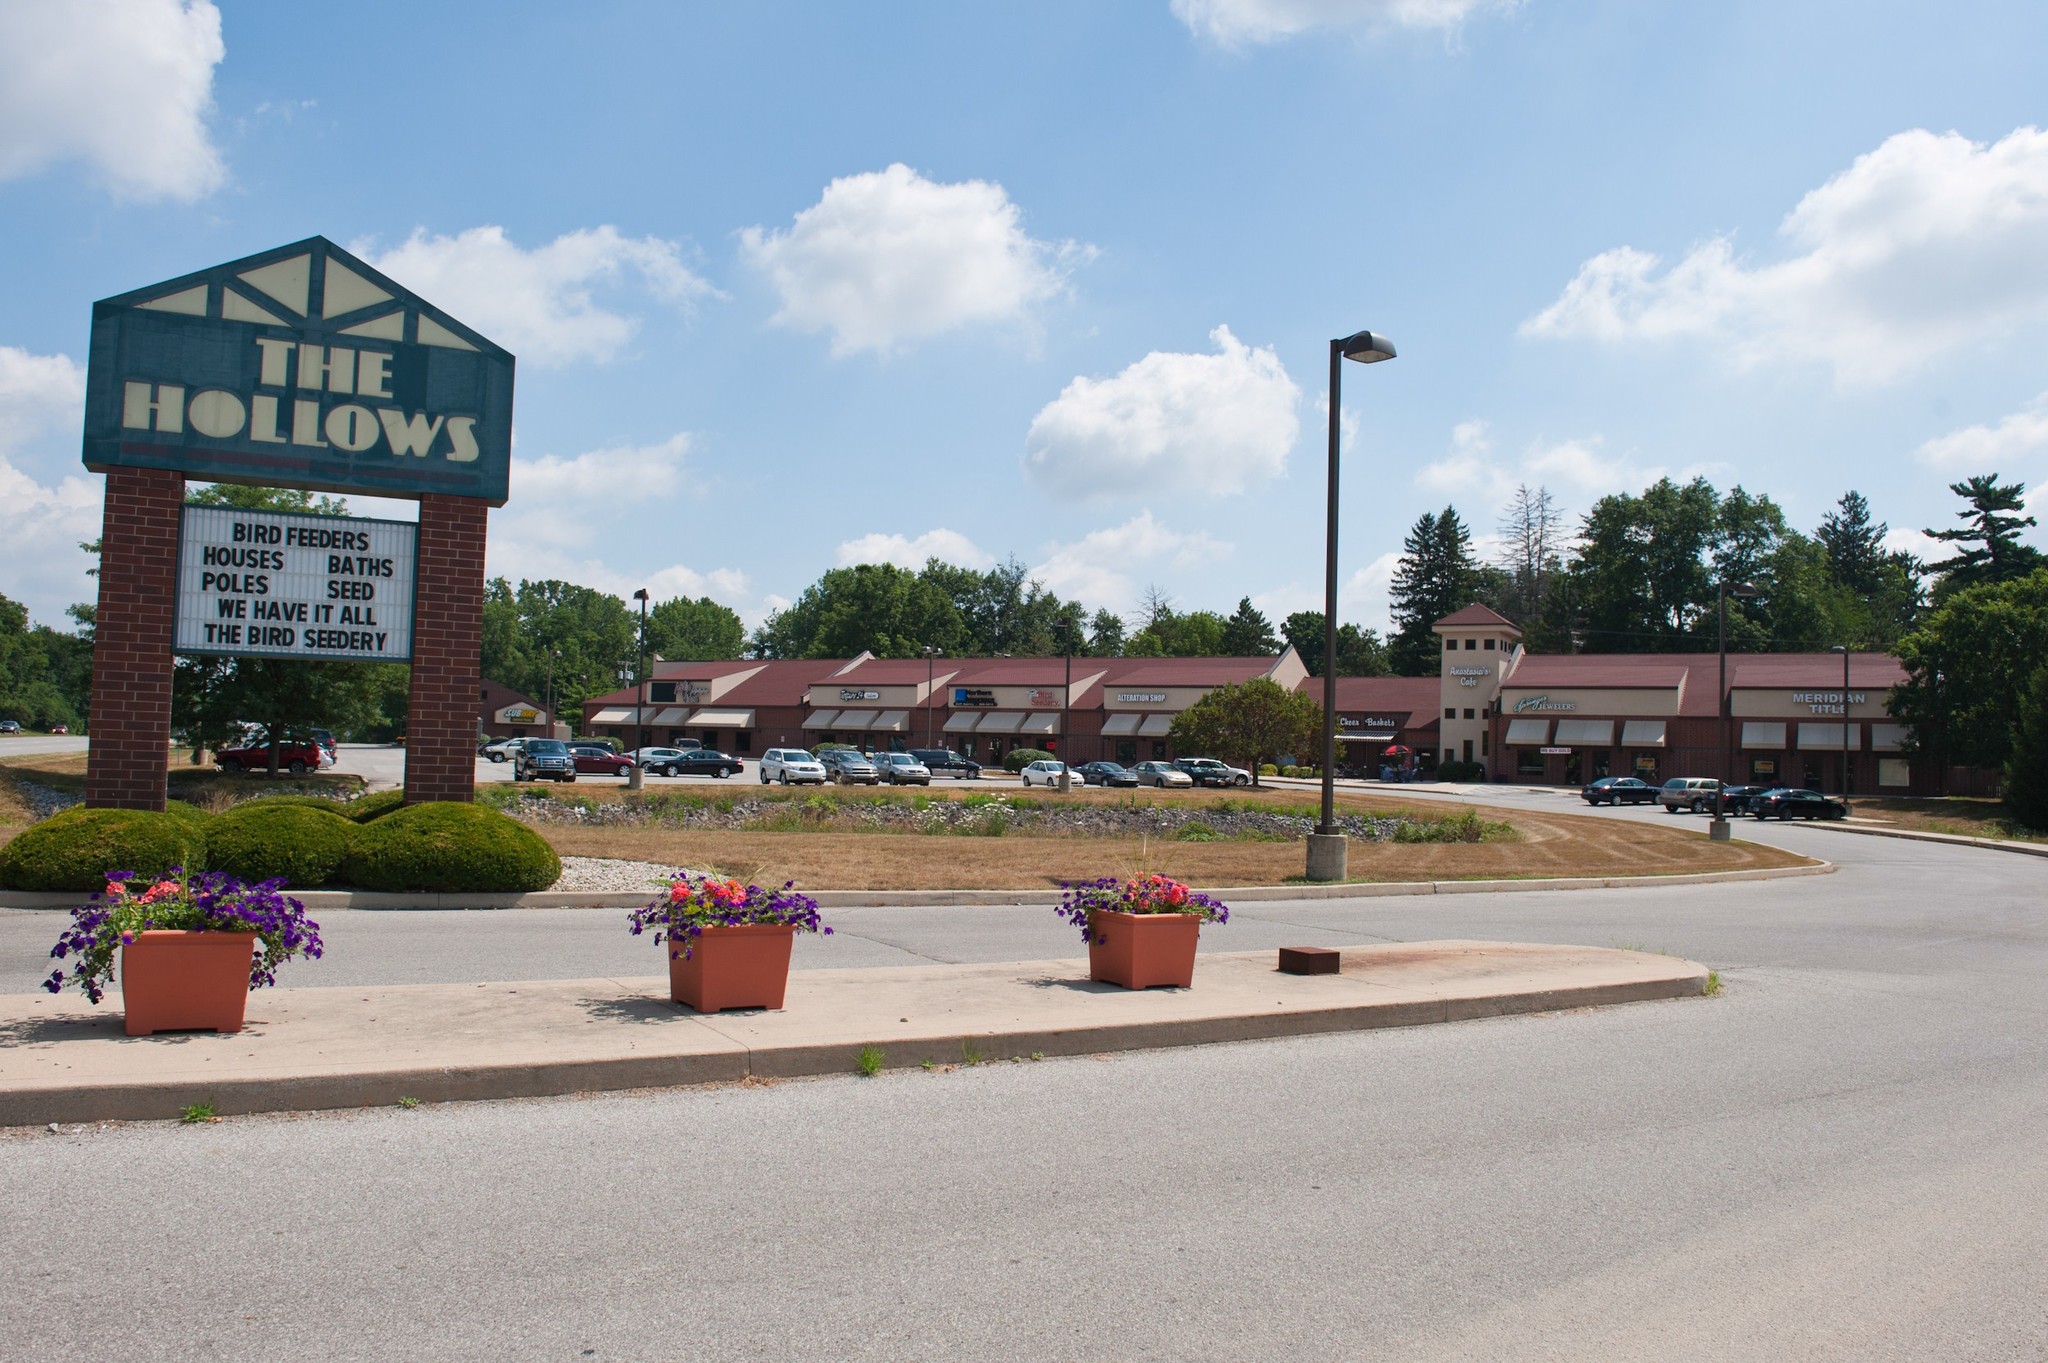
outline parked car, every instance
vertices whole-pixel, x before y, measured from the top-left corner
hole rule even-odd
[[[1752,810],[1758,820],[1775,817],[1781,820],[1797,818],[1836,820],[1846,818],[1850,809],[1845,802],[1832,799],[1812,790],[1796,788],[1778,788],[1766,792],[1753,801]]]
[[[1659,790],[1634,777],[1602,777],[1582,787],[1581,795],[1590,805],[1647,804],[1657,799]]]
[[[890,784],[911,784],[930,785],[933,772],[909,752],[875,753],[871,759],[883,781]]]
[[[1193,779],[1187,773],[1171,763],[1160,761],[1140,762],[1133,771],[1139,784],[1168,788],[1193,786]]]
[[[593,744],[571,743],[569,747],[577,774],[611,775],[623,777],[629,775],[636,765],[633,760],[604,746]]]
[[[708,775],[721,779],[744,772],[743,760],[720,751],[700,748],[684,752],[677,766],[683,775]]]
[[[22,726],[17,720],[0,720],[0,734],[17,735],[23,732]]]
[[[1248,771],[1230,766],[1217,759],[1198,757],[1177,758],[1173,764],[1189,775],[1196,786],[1245,786],[1250,784],[1251,775]]]
[[[827,769],[828,778],[841,784],[878,784],[880,776],[877,766],[863,753],[850,749],[833,749],[818,753],[818,760]]]
[[[826,779],[826,768],[808,751],[798,748],[771,748],[765,752],[758,766],[760,783],[768,784],[775,780],[785,785],[806,783],[823,784]]]
[[[577,778],[577,768],[567,743],[558,739],[525,739],[514,757],[514,781],[552,780],[563,783],[573,783]]]
[[[1755,785],[1732,785],[1724,787],[1722,795],[1723,812],[1729,814],[1740,814],[1753,812],[1753,806],[1757,798],[1769,791],[1770,787]]]
[[[52,735],[68,735],[68,725],[61,723],[51,724],[48,732]]]
[[[1085,785],[1101,785],[1107,787],[1135,787],[1140,783],[1135,773],[1117,763],[1106,761],[1096,761],[1079,766],[1075,770]]]
[[[513,759],[526,740],[522,737],[515,736],[493,739],[480,747],[480,754],[495,763],[502,763]]]
[[[238,770],[244,772],[267,771],[271,764],[271,749],[267,739],[259,739],[215,752],[215,763],[224,770]],[[288,738],[279,741],[277,756],[278,769],[296,774],[318,770],[322,763],[322,754],[318,744],[310,738]]]
[[[1020,773],[1022,784],[1026,787],[1041,785],[1051,788],[1057,787],[1061,776],[1067,769],[1065,763],[1057,759],[1039,759],[1025,766]]]
[[[671,776],[679,775],[682,770],[682,760],[686,755],[683,749],[663,746],[652,746],[634,750],[626,755],[642,768],[650,773]]]
[[[947,776],[959,779],[978,779],[983,771],[982,765],[954,751],[938,749],[912,749],[909,754],[924,764],[934,776]]]
[[[1712,778],[1692,778],[1676,777],[1666,781],[1659,790],[1657,800],[1667,813],[1691,812],[1696,813],[1711,813],[1716,792],[1721,782]]]

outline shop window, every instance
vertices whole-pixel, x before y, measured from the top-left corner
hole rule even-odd
[[[1525,777],[1540,777],[1544,775],[1545,769],[1544,756],[1537,747],[1519,747],[1514,749],[1517,775]]]
[[[1655,752],[1638,752],[1633,755],[1632,766],[1632,774],[1648,784],[1661,784],[1660,775],[1660,754]]]
[[[1152,760],[1164,760],[1167,755],[1167,743],[1163,740],[1155,740],[1152,744]]]
[[[751,752],[751,731],[739,730],[734,732],[734,753],[739,754]]]
[[[1463,741],[1463,761],[1469,763],[1473,761],[1473,742],[1468,739]]]
[[[1136,745],[1134,741],[1128,740],[1119,740],[1116,745],[1116,759],[1119,764],[1127,766],[1136,761]]]
[[[1591,760],[1592,772],[1590,779],[1597,780],[1610,775],[1609,754],[1603,751],[1594,753]]]
[[[1776,757],[1752,757],[1750,763],[1750,784],[1773,786],[1779,784],[1779,763]]]
[[[649,703],[662,704],[674,704],[677,699],[677,683],[673,681],[651,681],[649,685]]]
[[[1442,751],[1441,760],[1445,763],[1456,761],[1456,755],[1454,750],[1447,748]]]
[[[1903,758],[1881,757],[1878,760],[1878,783],[1880,787],[1905,788],[1910,786],[1910,760]]]

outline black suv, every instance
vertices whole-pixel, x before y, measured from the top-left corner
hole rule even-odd
[[[958,779],[977,779],[981,774],[982,766],[958,753],[950,750],[928,749],[913,749],[909,755],[915,758],[927,768],[933,777],[946,776]]]

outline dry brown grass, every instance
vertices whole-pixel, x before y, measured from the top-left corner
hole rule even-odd
[[[2012,822],[2002,802],[1994,799],[1959,798],[1860,798],[1852,801],[1852,813],[1856,818],[1870,820],[1909,830],[2004,840],[2048,842],[2048,833],[2022,828]]]

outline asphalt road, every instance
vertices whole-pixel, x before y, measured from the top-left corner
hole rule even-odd
[[[124,1359],[1654,1359],[2037,1360],[2048,1356],[2048,988],[2048,865],[1995,852],[1744,823],[1741,830],[1839,861],[1833,877],[1721,886],[1255,905],[1209,935],[1211,947],[1466,936],[1649,946],[1707,961],[1728,983],[1721,998],[1379,1033],[740,1088],[0,1136],[0,1252],[13,1269],[0,1311],[7,1356]],[[614,910],[565,913],[329,915],[334,954],[293,983],[653,972]],[[840,937],[805,943],[801,966],[1008,958],[1079,948],[1044,910],[839,910]],[[0,916],[0,965],[9,980],[49,917]]]

